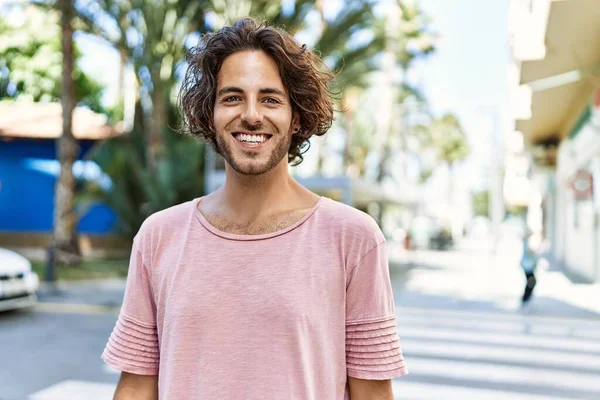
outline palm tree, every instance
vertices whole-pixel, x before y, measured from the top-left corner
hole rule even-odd
[[[384,20],[375,16],[373,12],[373,3],[366,0],[360,1],[345,1],[340,11],[333,20],[327,20],[324,15],[322,1],[317,1],[316,6],[321,18],[321,30],[318,35],[318,39],[314,47],[325,59],[328,65],[336,74],[336,91],[340,93],[337,102],[338,109],[342,111],[340,115],[341,123],[346,134],[346,138],[342,155],[342,164],[345,171],[352,162],[352,148],[354,144],[354,135],[352,123],[355,111],[355,99],[362,91],[368,87],[370,74],[378,69],[377,56],[382,50],[384,45],[384,37],[383,32]],[[356,45],[351,39],[352,35],[369,30],[371,37]],[[324,163],[324,151],[319,151],[318,170],[321,171]]]
[[[58,156],[61,168],[55,191],[55,207],[53,240],[56,253],[56,262],[64,264],[76,263],[80,254],[77,231],[78,216],[75,210],[75,178],[73,174],[73,165],[78,156],[79,148],[72,131],[72,116],[76,101],[73,77],[73,31],[72,27],[73,9],[72,0],[60,0],[61,15],[63,74],[61,99],[62,105],[62,117],[63,123],[62,134],[58,142]]]
[[[440,117],[434,119],[427,125],[421,125],[414,128],[413,133],[417,135],[419,140],[422,144],[423,148],[429,148],[435,153],[437,161],[448,168],[450,175],[448,193],[448,204],[452,204],[453,194],[453,179],[455,167],[457,163],[466,159],[470,152],[470,147],[466,139],[463,128],[455,115],[448,113]]]
[[[188,137],[177,137],[169,128],[180,124],[172,96],[185,66],[183,43],[190,44],[190,39],[197,39],[198,34],[249,14],[258,18],[264,18],[293,33],[304,28],[307,14],[315,8],[315,0],[295,0],[293,10],[284,9],[281,1],[271,0],[181,0],[172,2],[167,0],[80,0],[78,8],[78,17],[87,31],[101,37],[120,51],[136,70],[139,93],[133,131],[128,137],[107,142],[103,150],[92,152],[92,156],[114,180],[112,188],[106,189],[91,185],[89,190],[100,198],[121,203],[117,205],[109,202],[127,224],[125,231],[134,235],[139,222],[148,214],[197,195],[202,189],[201,183],[204,166],[202,162],[190,164],[190,168],[182,169],[176,160],[189,159],[203,160],[205,148]],[[336,68],[344,57],[353,61],[353,65],[366,61],[373,50],[367,44],[359,49],[348,46],[349,37],[346,32],[357,30],[370,23],[369,14],[364,14],[366,7],[353,6],[362,2],[348,1],[353,7],[329,26],[316,42],[322,56]],[[345,67],[340,74],[347,85],[362,79],[360,71]],[[105,30],[107,18],[118,28],[117,33]],[[123,170],[136,171],[134,180],[123,178]],[[151,112],[144,111],[142,100],[153,105]],[[131,157],[125,157],[117,148],[129,148]],[[211,27],[206,24],[204,16],[210,12]],[[195,188],[181,186],[186,183],[196,184]]]
[[[388,77],[389,82],[393,84],[396,91],[394,98],[397,104],[402,104],[411,97],[423,101],[418,91],[410,86],[407,81],[408,73],[416,60],[427,56],[434,52],[437,36],[429,30],[430,18],[424,14],[417,2],[402,0],[397,0],[396,5],[400,14],[400,19],[395,31],[389,32],[386,38],[386,50],[393,58],[402,71],[403,77],[401,84],[394,84],[393,77]],[[389,174],[388,165],[393,152],[392,143],[398,134],[402,152],[406,153],[407,120],[410,110],[403,110],[401,121],[401,128],[397,131],[390,126],[382,126],[384,137],[382,153],[380,160],[377,181],[380,182]],[[393,70],[388,72],[393,75]]]
[[[468,155],[470,151],[463,129],[459,121],[455,115],[448,113],[441,117],[433,120],[430,125],[429,130],[429,134],[433,147],[437,149],[438,159],[446,164],[449,168],[453,168],[457,162],[464,160]]]
[[[2,40],[0,44],[0,100],[11,99],[19,101],[48,102],[60,101],[62,89],[62,68],[54,68],[62,62],[63,52],[59,10],[42,10],[34,5],[18,3],[2,6],[9,10],[13,10],[23,13],[26,18],[20,19],[9,18],[10,13],[0,17],[0,36]],[[74,67],[73,76],[77,103],[82,104],[96,112],[105,112],[101,105],[102,85],[76,66],[81,53],[74,42],[73,47]]]
[[[396,49],[396,56],[401,67],[405,70],[409,69],[414,60],[430,54],[434,52],[438,36],[429,29],[431,18],[425,14],[416,1],[396,0],[401,12],[400,31],[395,43]]]
[[[102,39],[119,51],[123,59],[132,65],[136,73],[137,84],[140,94],[140,99],[151,105],[150,110],[140,104],[135,108],[145,114],[135,119],[144,126],[137,127],[148,134],[144,142],[145,152],[145,162],[153,171],[156,167],[158,159],[164,151],[164,132],[167,128],[173,87],[176,83],[178,67],[182,64],[185,52],[184,41],[191,32],[203,32],[207,30],[204,17],[205,11],[210,9],[211,2],[207,0],[181,0],[175,1],[161,0],[157,1],[151,0],[81,0],[76,10],[78,19],[82,24],[82,29]],[[117,27],[116,31],[106,27]]]

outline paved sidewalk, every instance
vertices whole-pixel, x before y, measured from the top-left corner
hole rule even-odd
[[[39,300],[43,302],[62,303],[70,303],[92,305],[115,307],[120,307],[123,297],[126,283],[126,279],[105,279],[101,280],[71,281],[58,281],[54,287],[44,282],[41,285],[38,295]]]
[[[118,315],[121,306],[125,289],[126,279],[107,279],[105,280],[75,281],[59,282],[53,286],[46,283],[42,284],[37,294],[38,298],[38,302],[34,309],[40,312],[96,315],[109,314]]]
[[[550,314],[558,302],[596,314],[600,314],[600,283],[576,283],[571,281],[558,269],[551,265],[547,259],[542,258],[536,271],[537,284],[534,291],[534,298],[531,309],[532,313]],[[510,239],[500,242],[494,257],[495,270],[500,273],[505,269],[508,279],[521,279],[523,287],[525,282],[519,263],[521,253],[521,243]]]
[[[587,284],[573,283],[559,271],[553,270],[549,264],[542,260],[536,274],[537,284],[530,304],[521,309],[520,299],[524,290],[525,278],[519,265],[520,253],[520,244],[509,239],[499,243],[496,249],[492,252],[492,242],[483,239],[471,240],[466,239],[459,243],[454,251],[445,252],[423,251],[404,251],[396,246],[391,246],[390,253],[391,275],[405,275],[406,285],[402,284],[398,300],[404,304],[413,304],[454,309],[525,313],[529,315],[583,318],[600,318],[600,284]]]

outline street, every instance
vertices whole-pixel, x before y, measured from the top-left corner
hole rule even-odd
[[[600,0],[393,0],[156,0],[46,1],[0,0],[0,400],[112,400],[122,372],[104,364],[102,352],[112,365],[140,374],[158,374],[160,397],[217,400],[600,400]],[[353,384],[348,374],[365,379],[395,379]],[[123,306],[127,270],[133,277]],[[145,397],[137,383],[134,396]]]
[[[518,245],[510,240],[499,244],[495,256],[491,256],[485,242],[471,241],[462,244],[460,252],[417,252],[409,255],[413,265],[405,279],[397,279],[392,262],[392,272],[401,342],[410,374],[394,382],[394,392],[397,399],[487,399],[518,400],[599,399],[600,395],[600,317],[597,301],[584,304],[576,294],[583,291],[597,291],[597,287],[572,285],[557,271],[540,271],[534,299],[525,309],[519,310],[519,300],[525,281],[518,263]]]
[[[495,255],[489,253],[487,242],[465,240],[457,251],[441,252],[419,251],[406,253],[390,248],[391,274],[397,308],[399,334],[410,374],[393,382],[396,399],[480,399],[525,400],[600,399],[600,308],[588,294],[598,289],[597,285],[574,285],[551,268],[540,271],[534,299],[526,308],[520,310],[518,302],[524,280],[510,243],[501,243]],[[40,292],[40,305],[33,309],[0,314],[0,400],[110,399],[119,374],[105,367],[99,357],[116,319],[123,288],[122,280],[64,286],[58,293]]]
[[[112,330],[118,313],[118,305],[122,299],[124,282],[103,282],[61,288],[60,292],[56,294],[42,290],[39,295],[40,303],[33,309],[0,313],[0,351],[2,355],[0,363],[0,400],[32,399],[110,399],[118,377],[117,373],[106,368],[99,358],[109,334]],[[81,385],[71,386],[76,390],[68,393],[64,393],[65,381],[88,382],[86,390],[82,390]],[[54,387],[58,384],[58,396],[45,389]],[[86,393],[82,397],[73,393]]]

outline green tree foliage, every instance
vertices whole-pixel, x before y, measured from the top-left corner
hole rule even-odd
[[[437,39],[437,35],[430,30],[430,18],[423,12],[418,1],[395,0],[400,14],[400,20],[397,27],[386,29],[385,48],[388,57],[393,57],[401,72],[403,77],[401,82],[395,82],[396,71],[387,71],[387,80],[393,84],[393,95],[395,103],[403,106],[407,100],[415,100],[422,103],[424,99],[421,93],[415,88],[411,86],[408,80],[408,75],[415,61],[423,58],[434,52]],[[382,182],[385,177],[391,175],[390,162],[398,149],[406,156],[408,150],[407,146],[408,124],[409,115],[415,111],[407,108],[403,108],[398,126],[392,123],[387,126],[379,126],[385,134],[379,162],[377,181]],[[401,161],[401,175],[405,174],[406,170],[405,157]],[[397,21],[388,21],[389,25]]]
[[[137,128],[146,133],[150,137],[145,143],[145,164],[154,172],[159,159],[166,151],[165,136],[173,133],[167,123],[173,98],[173,90],[177,82],[177,70],[184,62],[185,47],[184,42],[191,33],[206,32],[205,12],[210,6],[209,1],[195,0],[98,0],[78,0],[75,5],[82,30],[94,35],[114,47],[121,55],[123,63],[122,68],[127,64],[133,66],[139,90],[139,100],[147,106],[136,108],[145,115],[137,120],[141,123]]]
[[[59,22],[59,13],[53,11],[45,12],[33,6],[22,8],[15,6],[11,9],[6,8],[7,13],[0,17],[0,101],[9,99],[34,102],[59,101],[61,96],[62,68],[61,32]],[[76,67],[73,74],[76,98],[79,105],[84,105],[97,112],[105,111],[101,105],[102,85],[84,73],[81,69]],[[76,60],[82,55],[76,47],[74,55]],[[15,13],[19,12],[22,17],[16,18],[8,12]]]
[[[490,195],[488,190],[482,190],[484,191],[473,192],[471,196],[472,196],[472,204],[475,216],[482,216],[489,217],[489,207]]]
[[[356,87],[364,89],[368,84],[369,74],[378,68],[377,56],[382,50],[384,45],[383,28],[383,20],[377,18],[373,13],[373,3],[369,1],[346,1],[340,12],[333,20],[323,20],[324,27],[314,47],[316,51],[324,57],[329,67],[336,72],[336,83],[342,92]],[[365,36],[362,41],[356,40],[359,35]]]
[[[512,216],[525,218],[527,215],[528,208],[527,206],[517,205],[513,205],[507,204],[506,207],[506,214]]]
[[[461,125],[457,118],[452,114],[448,113],[439,118],[434,119],[430,124],[428,128],[428,135],[425,140],[436,150],[438,160],[443,162],[452,167],[456,163],[465,159],[470,154],[470,148]]]
[[[425,152],[431,151],[435,156],[433,159],[435,165],[427,165],[422,169],[421,178],[423,181],[429,178],[434,168],[441,164],[446,165],[450,171],[448,198],[448,204],[452,204],[453,198],[454,182],[454,168],[457,163],[466,159],[470,153],[470,147],[466,138],[462,127],[458,119],[452,113],[447,113],[440,117],[432,119],[428,125],[423,125],[415,126],[412,130],[412,135],[416,135],[421,148]]]
[[[91,205],[98,201],[102,201],[113,209],[119,217],[118,230],[131,238],[136,234],[146,217],[153,213],[203,195],[204,181],[204,153],[205,147],[202,143],[187,136],[169,135],[165,138],[165,155],[159,159],[154,173],[145,165],[144,142],[148,138],[139,131],[133,131],[129,135],[111,139],[93,149],[91,159],[95,161],[110,180],[110,184],[102,181],[90,181],[86,183],[86,190],[80,197],[81,204]]]
[[[404,69],[408,69],[414,60],[430,54],[434,52],[438,36],[429,29],[431,18],[425,14],[416,1],[397,0],[401,13],[400,31],[395,44],[395,52],[399,63]]]
[[[462,127],[458,119],[452,113],[448,113],[438,118],[434,118],[427,124],[420,124],[411,128],[409,134],[416,144],[416,150],[424,153],[431,152],[436,156],[430,160],[437,164],[442,163],[452,168],[457,162],[465,160],[470,153],[470,147],[467,141]],[[435,166],[430,165],[425,168],[426,172],[427,169]]]

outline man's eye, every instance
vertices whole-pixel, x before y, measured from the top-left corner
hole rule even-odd
[[[276,99],[272,98],[266,98],[264,101],[270,104],[277,104],[280,102]]]
[[[227,102],[232,102],[239,101],[242,99],[238,96],[231,96],[226,98],[222,101]]]

